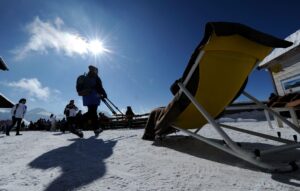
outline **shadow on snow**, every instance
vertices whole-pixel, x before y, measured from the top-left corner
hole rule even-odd
[[[33,168],[46,170],[45,169],[60,167],[62,172],[60,176],[59,176],[49,184],[45,190],[47,191],[54,190],[58,191],[61,190],[73,190],[77,188],[88,184],[102,177],[106,173],[106,168],[104,160],[109,157],[113,154],[113,148],[117,142],[116,140],[103,141],[102,139],[96,139],[95,137],[91,137],[87,139],[72,139],[73,143],[67,146],[55,149],[43,154],[29,163],[29,166]]]
[[[238,167],[255,171],[262,171],[262,170],[240,159],[226,153],[220,150],[205,143],[188,136],[169,136],[159,144],[155,143],[153,145],[162,147],[166,147],[171,149],[197,157],[220,163]],[[295,186],[300,187],[300,169],[293,172],[281,173],[272,173],[271,175],[273,180],[283,183]],[[274,159],[288,163],[289,162],[295,160],[299,161],[300,157],[300,151],[295,149],[293,150],[287,151],[279,153],[264,157],[264,161],[271,163]],[[257,148],[263,150],[271,147],[272,145],[260,143],[256,143],[240,142],[243,148],[247,150],[253,151]],[[216,141],[221,141],[214,139],[210,139]]]

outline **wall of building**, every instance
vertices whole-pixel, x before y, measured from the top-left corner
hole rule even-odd
[[[276,73],[272,73],[277,91],[280,96],[284,95],[291,92],[300,92],[300,54],[297,55],[281,63],[283,71]]]

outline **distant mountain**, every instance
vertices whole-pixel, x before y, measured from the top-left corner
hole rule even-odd
[[[49,119],[49,118],[51,114],[52,113],[42,108],[35,108],[31,110],[26,113],[25,118],[28,121],[32,121],[34,122],[41,118],[45,119]]]
[[[50,114],[48,113],[52,114],[51,113],[47,111],[43,108],[35,108],[33,109],[28,111],[27,114],[42,114],[40,115],[46,114]]]
[[[25,119],[28,121],[32,121],[34,122],[41,118],[45,119],[49,119],[51,112],[48,111],[42,108],[34,108],[34,109],[27,111],[26,116],[25,114]],[[0,112],[0,120],[4,120],[11,119],[10,109],[8,110],[4,110]]]
[[[258,110],[254,110],[250,111],[239,111],[235,113],[226,114],[226,110],[225,113],[220,117],[220,121],[225,122],[238,122],[242,120],[243,121],[266,121],[266,117],[264,111]],[[273,120],[273,116],[271,115],[270,114],[271,120]]]

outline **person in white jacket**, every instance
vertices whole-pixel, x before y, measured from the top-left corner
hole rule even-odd
[[[76,120],[76,116],[78,109],[75,104],[74,101],[75,100],[70,100],[69,104],[65,106],[64,114],[66,115],[67,123],[67,124],[69,128],[70,132],[80,137],[81,138],[83,138],[83,134],[78,128],[77,130]]]
[[[23,135],[18,131],[20,131],[21,123],[27,110],[27,106],[25,104],[27,99],[23,98],[21,99],[20,99],[18,104],[14,105],[11,111],[12,119],[12,125],[6,129],[6,134],[7,136],[11,135],[9,133],[12,128],[17,124],[16,131],[16,135]]]
[[[53,114],[51,114],[49,119],[50,119],[51,126],[50,131],[56,131],[56,116]]]

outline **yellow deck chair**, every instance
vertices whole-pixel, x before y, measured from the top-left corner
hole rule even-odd
[[[255,150],[255,152],[251,152],[243,150],[230,138],[222,128],[226,128],[237,129],[228,125],[218,124],[215,120],[230,103],[242,93],[247,97],[263,108],[277,116],[296,131],[300,133],[299,129],[289,121],[283,118],[275,112],[267,107],[252,96],[243,90],[246,84],[249,74],[256,68],[257,64],[267,56],[273,49],[278,47],[283,48],[292,45],[292,42],[285,41],[253,29],[241,24],[224,22],[206,23],[205,34],[203,39],[194,52],[182,77],[173,84],[171,88],[174,98],[165,109],[164,114],[157,123],[155,127],[156,138],[170,132],[170,127],[180,130],[196,138],[255,165],[264,169],[275,171],[288,171],[297,168],[297,163],[293,162],[285,165],[274,166],[259,160],[265,153],[278,152],[289,149],[300,147],[300,145],[292,141],[286,141],[288,145],[279,146],[266,151]],[[227,146],[217,143],[198,134],[199,131],[208,121],[222,137]],[[280,141],[278,137],[272,137],[267,134],[262,136],[275,140]],[[257,134],[256,132],[252,133],[249,131],[250,134]],[[196,129],[194,132],[190,129]]]

